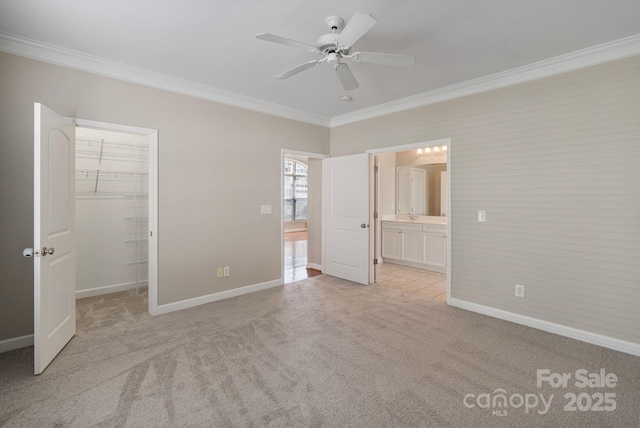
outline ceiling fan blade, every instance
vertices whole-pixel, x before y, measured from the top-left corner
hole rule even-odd
[[[292,68],[281,73],[275,76],[275,78],[280,80],[288,78],[303,71],[313,67],[319,63],[319,60],[312,60]]]
[[[360,12],[356,12],[339,35],[338,36],[339,43],[345,48],[349,48],[354,44],[377,23],[377,20],[369,14]]]
[[[355,77],[349,67],[344,63],[336,63],[334,68],[345,90],[351,90],[355,89],[359,87],[359,85]]]
[[[369,52],[356,52],[351,55],[352,59],[357,62],[387,65],[394,66],[410,66],[415,64],[416,58],[412,55],[393,54]]]
[[[310,51],[316,50],[315,46],[282,37],[274,35],[267,33],[260,33],[256,35],[257,39],[268,41],[285,45],[303,49]]]

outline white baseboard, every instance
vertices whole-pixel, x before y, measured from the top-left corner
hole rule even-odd
[[[314,269],[323,272],[323,266],[321,265],[316,264],[312,263],[307,263],[307,268]]]
[[[23,336],[4,340],[0,341],[0,353],[6,352],[34,345],[34,338],[33,334]]]
[[[80,299],[88,297],[92,297],[107,294],[134,289],[140,287],[148,287],[148,281],[142,281],[138,282],[134,282],[118,284],[82,290],[76,290],[76,299]]]
[[[157,315],[160,315],[209,303],[258,291],[278,286],[283,284],[283,279],[280,279],[271,281],[247,286],[207,295],[172,303],[157,306]]]
[[[558,324],[485,306],[458,299],[451,298],[449,305],[456,307],[500,319],[512,322],[581,341],[637,356],[640,356],[640,344],[626,341]]]

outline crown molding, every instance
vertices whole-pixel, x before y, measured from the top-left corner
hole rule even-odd
[[[521,67],[419,94],[398,100],[330,118],[323,116],[253,98],[174,77],[48,44],[6,34],[0,32],[0,51],[41,61],[181,94],[284,118],[326,127],[336,127],[410,109],[531,81],[604,63],[640,55],[640,34],[559,56]]]
[[[566,54],[503,72],[445,87],[380,105],[331,118],[330,127],[336,127],[414,108],[514,85],[539,79],[629,57],[640,55],[640,34]]]
[[[202,99],[245,109],[306,123],[328,127],[330,123],[329,118],[254,98],[218,89],[208,86],[158,73],[57,46],[18,37],[4,33],[0,33],[0,51],[7,53],[96,74]]]

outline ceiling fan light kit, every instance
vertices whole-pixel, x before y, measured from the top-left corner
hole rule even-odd
[[[358,52],[350,53],[353,45],[377,23],[376,19],[368,13],[356,12],[345,26],[343,19],[334,15],[325,19],[325,23],[331,28],[331,33],[320,36],[315,46],[305,43],[266,33],[260,33],[255,36],[259,39],[302,49],[323,55],[322,59],[309,61],[285,71],[275,76],[276,79],[286,79],[312,67],[322,62],[326,62],[332,66],[345,90],[355,90],[359,85],[354,75],[346,63],[340,61],[345,57],[359,63],[365,63],[395,66],[409,66],[415,64],[415,56],[372,52]]]

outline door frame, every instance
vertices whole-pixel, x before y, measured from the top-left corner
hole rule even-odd
[[[452,142],[451,138],[441,139],[388,147],[366,150],[370,157],[377,154],[398,152],[433,146],[438,146],[447,145],[447,197],[446,212],[447,220],[447,264],[446,273],[447,277],[446,290],[446,300],[447,304],[451,305],[451,265],[452,261],[451,256],[451,233],[452,229],[451,220],[452,216],[451,203],[452,185],[451,187],[452,146]],[[378,208],[371,205],[372,209],[370,214],[371,222],[376,226],[370,229],[370,243],[374,242],[375,234],[379,232],[379,224],[381,224],[381,218],[373,219],[374,211]],[[370,192],[374,192],[373,188],[375,178],[372,167],[370,177]]]
[[[284,165],[285,155],[300,156],[316,159],[323,159],[331,157],[325,154],[301,151],[281,148],[280,165],[280,198],[281,216],[280,220],[281,226],[281,231],[280,235],[281,239],[281,250],[280,248],[281,258],[280,263],[281,273],[280,277],[282,282],[284,283],[284,235],[285,231],[284,210]],[[322,234],[321,249],[322,258],[324,256],[324,222],[322,217],[319,222],[323,232]],[[322,202],[322,194],[314,196],[314,199],[318,198]],[[324,260],[323,258],[320,268],[324,266]]]
[[[129,133],[137,134],[147,136],[149,141],[149,169],[148,174],[149,180],[149,197],[148,202],[149,216],[148,225],[150,234],[149,239],[149,250],[148,267],[149,271],[148,286],[148,313],[152,316],[158,315],[158,159],[158,129],[153,129],[75,118],[69,118],[74,122],[76,126],[101,130]]]

